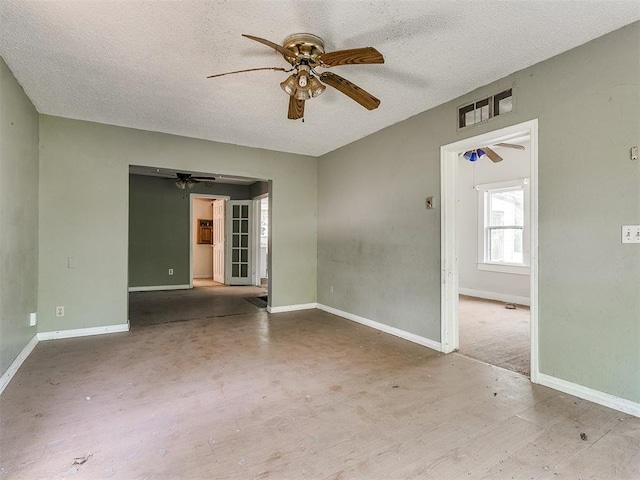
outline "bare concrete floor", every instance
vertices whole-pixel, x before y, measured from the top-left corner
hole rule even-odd
[[[458,308],[460,344],[459,353],[484,362],[526,375],[530,377],[530,308],[519,304],[515,310],[505,309],[505,302],[500,302],[460,295]]]
[[[445,356],[420,346],[317,310],[270,315],[255,306],[253,311],[236,315],[137,326],[127,333],[40,342],[0,398],[0,478],[5,479],[407,479],[512,478],[561,479],[640,479],[640,419],[533,384],[521,375],[455,354]],[[190,308],[188,303],[172,302],[175,315]],[[75,458],[89,457],[84,464],[72,466]]]

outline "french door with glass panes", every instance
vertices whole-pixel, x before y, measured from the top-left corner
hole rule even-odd
[[[253,272],[253,262],[252,241],[253,229],[252,214],[253,200],[247,200],[243,201],[226,201],[226,232],[227,236],[226,247],[226,267],[225,271],[227,278],[226,284],[231,285],[248,285],[252,284]]]

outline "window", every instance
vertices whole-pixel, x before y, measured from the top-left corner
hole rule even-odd
[[[529,220],[528,208],[529,200],[529,190],[528,179],[521,179],[512,181],[481,185],[475,188],[479,191],[478,200],[478,216],[479,220],[478,245],[478,269],[510,273],[529,274],[529,242],[528,238]]]
[[[502,92],[459,108],[458,111],[458,128],[463,128],[486,121],[493,117],[513,111],[513,101],[512,88]]]
[[[494,116],[496,116],[513,111],[513,104],[512,89],[509,89],[493,96],[493,108]]]
[[[490,111],[490,97],[489,97],[466,106],[459,109],[459,128],[468,126],[488,120],[491,116]]]

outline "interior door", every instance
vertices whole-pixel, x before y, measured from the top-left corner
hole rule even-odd
[[[221,283],[225,283],[225,206],[226,200],[222,199],[217,199],[212,202],[213,214],[213,244],[212,242],[213,253],[212,257],[213,261],[213,281]]]
[[[244,200],[242,201],[227,201],[226,210],[226,224],[228,236],[226,262],[227,284],[232,285],[251,285],[253,274],[253,254],[252,250],[253,220],[252,212],[253,208],[253,200]]]

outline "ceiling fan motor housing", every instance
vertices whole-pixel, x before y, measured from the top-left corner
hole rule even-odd
[[[317,57],[325,52],[323,39],[315,35],[307,33],[297,33],[286,37],[282,46],[294,52],[298,55],[298,59],[296,60],[285,57],[286,60],[293,65],[297,64],[301,60],[306,60],[312,65],[317,63]]]

